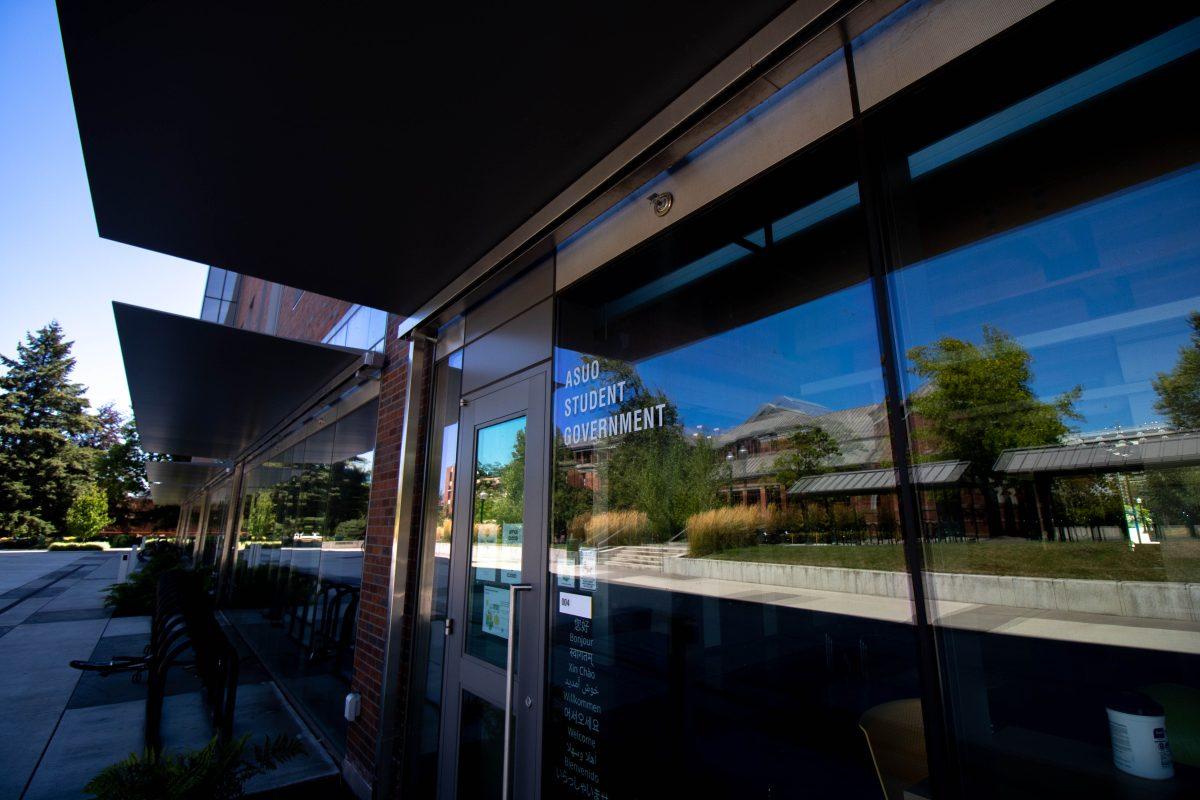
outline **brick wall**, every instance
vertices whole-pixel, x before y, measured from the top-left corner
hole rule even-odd
[[[409,366],[407,362],[408,343],[397,339],[395,334],[398,318],[390,316],[386,341],[386,360],[381,380],[374,467],[364,549],[364,561],[357,631],[352,690],[361,694],[361,711],[358,719],[349,725],[347,737],[347,759],[360,776],[376,776],[376,748],[380,735],[382,671],[386,636],[392,549],[396,522],[398,480]],[[408,574],[404,576],[404,586],[414,586],[417,563],[415,553],[420,516],[418,503],[414,517],[403,522],[411,536],[400,537],[407,548]],[[407,674],[400,674],[395,704],[397,736],[402,735]],[[401,651],[398,655],[403,669],[407,666],[411,608],[402,609]],[[424,385],[417,394],[421,405],[417,437],[423,439],[429,387]],[[415,475],[423,476],[423,463],[416,463]],[[422,497],[420,485],[410,490]],[[406,606],[413,598],[412,593],[406,593]],[[423,458],[424,447],[418,449],[418,460]]]
[[[236,314],[232,324],[237,328],[265,332],[268,314],[270,284],[259,278],[244,275],[240,275],[238,284]]]
[[[319,342],[341,319],[352,304],[345,301],[307,292],[300,295],[297,302],[297,291],[289,287],[283,287],[276,335],[288,338]]]
[[[236,315],[232,323],[235,327],[269,333],[288,338],[320,342],[342,318],[352,304],[346,301],[308,292],[302,292],[290,287],[279,285],[277,290],[280,294],[279,311],[276,330],[268,330],[271,291],[276,285],[258,278],[241,274],[238,285]]]

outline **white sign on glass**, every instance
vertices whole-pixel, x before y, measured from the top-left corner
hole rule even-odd
[[[597,549],[593,548],[581,548],[579,552],[580,557],[579,570],[579,588],[582,590],[593,591],[596,589]]]
[[[501,569],[500,578],[505,583],[512,584],[519,583],[521,579],[521,547],[523,539],[523,523],[504,523],[502,527],[502,543],[500,547],[502,565],[511,568]]]

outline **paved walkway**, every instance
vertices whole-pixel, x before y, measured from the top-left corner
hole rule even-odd
[[[149,617],[113,618],[104,605],[105,589],[117,580],[122,553],[0,553],[0,703],[0,800],[44,800],[85,797],[82,787],[102,768],[142,749],[146,686],[120,674],[105,678],[68,667],[71,659],[105,660],[116,654],[139,654],[149,638]],[[301,781],[335,778],[336,767],[292,711],[257,660],[247,652],[242,654],[234,735],[248,733],[257,741],[266,733],[286,733],[304,738],[307,753],[273,772],[255,778],[246,786],[250,792],[274,789]],[[179,669],[169,672],[163,716],[164,743],[168,751],[201,747],[212,735],[197,678]]]
[[[105,588],[116,580],[122,554],[86,552],[52,553],[0,553],[0,652],[0,710],[0,794],[3,799],[21,797],[58,726],[81,674],[67,665],[71,659],[89,659],[109,623],[111,612],[103,606]]]

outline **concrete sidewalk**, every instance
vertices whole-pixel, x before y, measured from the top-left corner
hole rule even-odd
[[[104,591],[117,578],[122,553],[77,552],[67,553],[0,553],[0,607],[5,609],[0,615],[0,698],[0,742],[0,798],[21,798],[58,725],[82,673],[69,667],[70,659],[89,659],[109,622],[111,611],[104,607]]]
[[[0,800],[43,800],[85,797],[82,786],[103,768],[143,749],[146,686],[123,673],[105,677],[70,668],[72,659],[105,660],[117,654],[138,655],[149,640],[149,617],[112,618],[104,603],[106,588],[117,580],[121,553],[0,553],[0,610],[0,665],[0,743]],[[252,654],[242,652],[234,735],[249,734],[256,742],[265,734],[287,734],[303,738],[307,753],[273,772],[254,778],[246,787],[252,793],[321,779],[336,781],[337,768],[295,714]],[[164,745],[169,752],[201,747],[213,736],[197,678],[183,669],[172,669],[168,677],[163,716]]]

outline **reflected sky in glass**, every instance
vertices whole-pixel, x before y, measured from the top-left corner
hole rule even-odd
[[[892,294],[899,306],[900,345],[903,350],[948,336],[979,342],[983,323],[1012,334],[1033,356],[1034,392],[1047,399],[1079,385],[1085,390],[1077,408],[1085,418],[1077,425],[1081,431],[1146,424],[1162,420],[1153,407],[1156,396],[1150,383],[1157,373],[1172,369],[1190,333],[1186,315],[1200,308],[1200,169],[1193,168],[1113,194],[903,269],[892,275]],[[913,376],[907,375],[909,392],[919,385]]]

